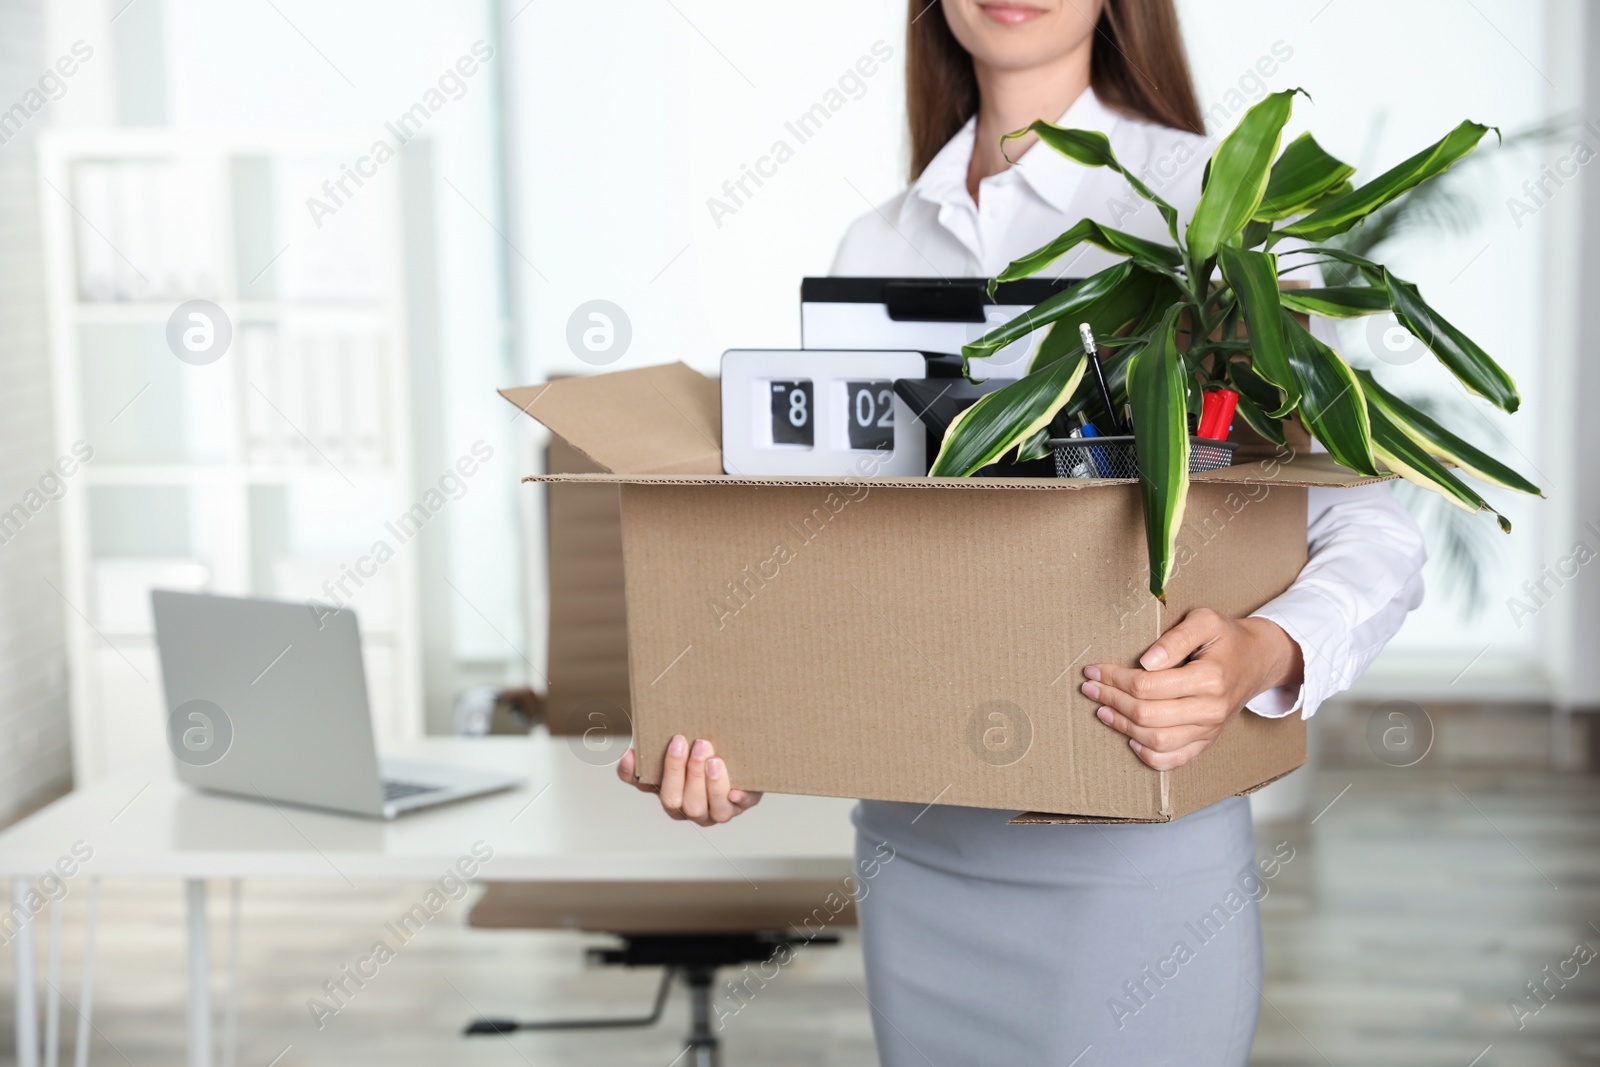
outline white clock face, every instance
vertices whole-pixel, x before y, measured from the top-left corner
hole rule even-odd
[[[926,473],[925,430],[893,389],[895,378],[924,378],[927,361],[915,352],[770,350],[729,350],[723,354],[721,385],[724,470],[735,475],[917,476]]]

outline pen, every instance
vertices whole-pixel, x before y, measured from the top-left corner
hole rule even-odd
[[[1094,476],[1094,472],[1091,470],[1085,450],[1080,448],[1075,450],[1078,456],[1078,460],[1071,468],[1068,474],[1069,478],[1088,478]],[[1068,438],[1079,439],[1086,436],[1082,427],[1075,427],[1068,434]]]
[[[1091,462],[1098,476],[1108,478],[1113,476],[1108,459],[1105,448],[1095,447],[1087,450]],[[1073,435],[1083,438],[1095,438],[1101,436],[1093,423],[1080,411],[1079,416],[1081,427]]]
[[[1079,327],[1084,349],[1096,380],[1101,401],[1105,410],[1113,435],[1125,432],[1118,417],[1098,356],[1098,352],[1091,328],[1087,322],[1082,322]]]

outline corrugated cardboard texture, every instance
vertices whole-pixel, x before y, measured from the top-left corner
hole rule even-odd
[[[1304,759],[1299,723],[1253,720],[1166,783],[1093,716],[1094,705],[1077,691],[1082,666],[1099,661],[1131,664],[1164,628],[1160,605],[1145,592],[1145,552],[1137,487],[1117,484],[1086,493],[975,494],[906,489],[889,492],[861,483],[835,488],[625,485],[622,490],[625,566],[630,612],[635,738],[648,774],[673,732],[711,739],[745,788],[1145,820],[1170,818],[1281,773]],[[1277,486],[1248,501],[1232,486],[1193,488],[1183,542],[1194,548],[1172,585],[1171,611],[1198,602],[1243,615],[1288,586],[1305,560],[1305,495],[1298,487]]]
[[[602,470],[638,473],[716,474],[722,473],[720,446],[720,395],[717,381],[678,363],[594,376],[564,378],[540,385],[501,390],[501,395],[569,442]]]
[[[751,932],[796,929],[818,932],[856,926],[854,902],[847,880],[763,881],[759,889],[743,879],[723,882],[654,882],[490,883],[470,914],[470,924],[479,928],[570,929],[615,933],[670,933]]]
[[[549,624],[546,720],[552,735],[579,734],[598,725],[626,731],[626,723],[609,721],[628,714],[629,687],[620,504],[615,484],[551,484],[547,489]],[[552,438],[547,453],[547,470],[558,472],[593,471],[596,465],[560,438]]]

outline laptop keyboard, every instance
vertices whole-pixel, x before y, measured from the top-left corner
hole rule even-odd
[[[443,786],[393,780],[383,780],[384,798],[386,802],[393,801],[419,794],[442,790]]]

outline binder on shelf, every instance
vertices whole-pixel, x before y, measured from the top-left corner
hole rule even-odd
[[[144,211],[147,207],[141,197],[145,169],[138,163],[111,163],[110,168],[110,216],[107,220],[106,239],[117,253],[117,301],[135,301],[143,296],[149,283],[144,271],[135,266],[135,256],[148,262],[144,237]]]
[[[283,443],[284,461],[300,466],[318,462],[311,450],[308,434],[308,407],[305,338],[298,334],[281,335],[278,355],[279,391],[277,395],[268,394],[277,409],[274,413],[282,426],[281,439]]]
[[[386,288],[387,250],[392,247],[382,225],[393,191],[375,182],[340,207],[336,218],[325,220],[313,240],[295,240],[275,268],[281,298],[287,301],[364,303],[380,301]],[[319,188],[329,172],[337,170],[341,162],[338,158],[295,157],[284,162],[277,170],[277,208],[280,232],[291,233],[305,217],[304,190]]]
[[[345,360],[346,337],[340,336],[313,335],[303,339],[303,351],[306,364],[307,407],[310,425],[305,428],[318,450],[334,464],[342,465],[344,461],[345,424],[348,417],[347,391],[343,371]]]
[[[256,465],[268,465],[283,461],[278,441],[281,422],[266,399],[279,392],[276,359],[278,339],[275,329],[258,325],[246,325],[240,329],[239,342],[243,374],[240,383],[243,412],[243,431],[242,454],[246,463]]]
[[[91,302],[191,299],[216,296],[218,273],[213,242],[216,202],[208,170],[202,163],[164,158],[77,162],[73,168],[76,215],[74,220],[78,298]]]
[[[358,336],[350,339],[348,354],[350,362],[348,381],[361,385],[352,390],[349,399],[350,425],[348,429],[350,454],[353,465],[368,467],[381,466],[386,460],[384,406],[388,391],[387,361],[385,357],[385,338],[376,336]]]
[[[167,164],[161,186],[164,245],[170,256],[164,275],[167,287],[163,295],[169,298],[217,297],[220,272],[220,250],[213,239],[221,220],[214,174],[204,162],[184,160]]]
[[[116,253],[108,242],[108,237],[96,232],[96,227],[111,228],[115,213],[112,198],[112,164],[99,162],[79,162],[73,168],[73,181],[78,211],[73,217],[74,243],[76,254],[78,295],[80,300],[98,302],[118,300],[119,269]]]
[[[240,329],[242,437],[241,453],[248,464],[322,467],[319,452],[336,466],[382,467],[388,456],[385,402],[389,392],[389,370],[384,354],[385,337],[371,334],[282,333],[274,327],[248,325]]]

